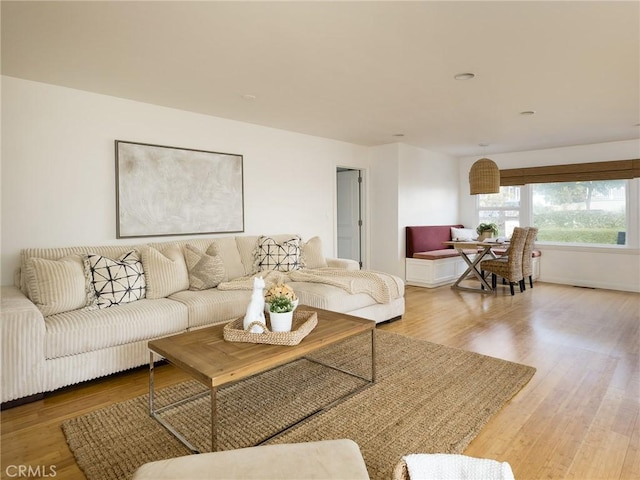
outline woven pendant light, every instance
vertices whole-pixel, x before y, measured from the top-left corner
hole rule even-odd
[[[488,194],[499,193],[500,187],[500,174],[499,169],[495,162],[487,158],[481,158],[474,163],[471,168],[469,173],[470,195],[483,194]]]

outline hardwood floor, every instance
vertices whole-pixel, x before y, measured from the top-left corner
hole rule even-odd
[[[537,372],[527,386],[489,422],[466,450],[467,455],[509,461],[517,479],[639,479],[640,473],[640,294],[537,283],[535,287],[512,297],[506,288],[493,295],[454,291],[447,286],[434,289],[407,287],[406,296],[407,309],[403,319],[377,328],[454,347],[473,351],[537,367]],[[31,478],[84,479],[67,446],[59,425],[64,420],[147,392],[147,370],[143,368],[49,394],[42,400],[1,412],[1,442],[2,478],[17,478],[20,465],[30,468]],[[156,369],[156,385],[165,386],[184,380],[184,376],[168,364]]]

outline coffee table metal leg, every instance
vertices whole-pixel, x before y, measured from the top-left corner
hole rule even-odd
[[[367,377],[365,371],[361,374],[357,374],[343,368],[321,361],[310,356],[300,357],[309,361],[329,368],[333,370],[341,372],[353,377],[363,380],[369,384],[364,387],[365,388],[376,382],[375,381],[375,328],[369,331],[371,332],[371,346],[370,350],[371,354],[371,378]],[[354,393],[358,393],[357,389]],[[366,332],[361,334],[363,335],[367,333]]]
[[[150,350],[149,375],[149,408],[150,416],[154,417],[154,353]]]
[[[156,409],[154,400],[155,396],[154,373],[154,353],[150,350],[149,383],[149,415],[161,424],[166,429],[171,433],[184,445],[194,453],[200,453],[198,449],[192,444],[169,423],[160,417],[160,413],[180,405],[184,404],[201,397],[207,394],[207,391],[173,403],[169,405]]]
[[[374,327],[371,331],[371,383],[375,383],[376,372],[375,365],[376,361],[376,357],[375,336],[376,330]]]

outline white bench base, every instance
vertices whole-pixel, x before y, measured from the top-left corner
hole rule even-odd
[[[452,257],[433,260],[405,258],[405,280],[407,285],[431,288],[437,287],[455,282],[466,269],[467,265],[461,257]],[[534,281],[538,279],[540,274],[540,257],[532,258],[533,276]],[[473,255],[469,257],[473,260]]]
[[[459,257],[452,257],[433,260],[407,258],[405,276],[407,285],[417,286],[429,288],[433,288],[452,283],[466,270],[467,266],[463,259]]]

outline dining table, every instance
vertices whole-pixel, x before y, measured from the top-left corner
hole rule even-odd
[[[509,243],[489,240],[483,241],[449,241],[443,242],[444,245],[451,246],[458,251],[468,267],[460,276],[452,286],[453,289],[483,293],[492,293],[495,291],[482,275],[479,266],[481,261],[486,257],[495,258],[499,256],[492,250],[497,247],[502,248]],[[474,276],[480,283],[479,288],[461,285],[462,282]]]

